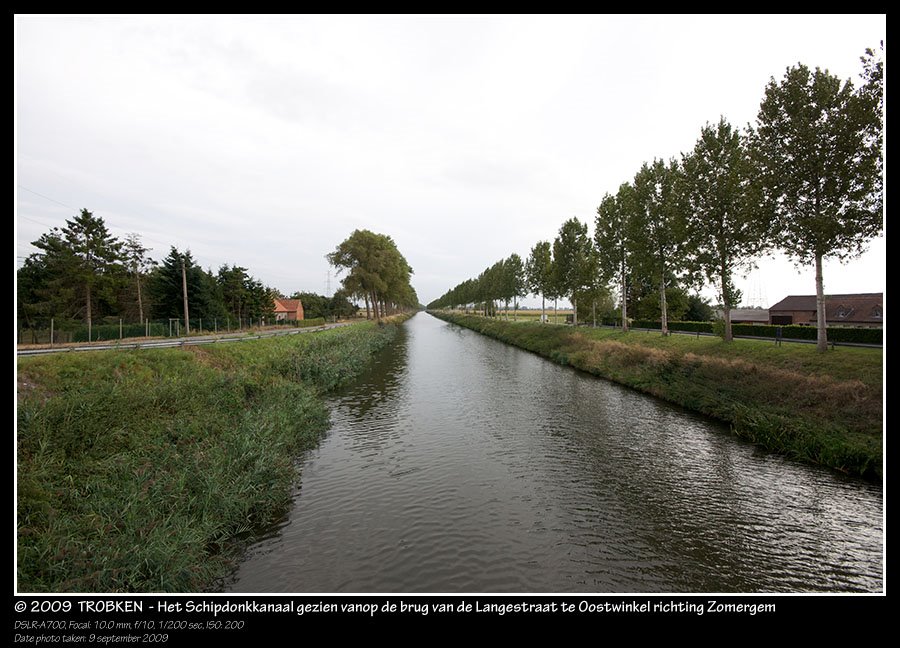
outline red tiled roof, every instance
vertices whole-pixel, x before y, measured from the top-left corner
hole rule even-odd
[[[296,312],[302,305],[301,299],[275,299],[275,312]]]

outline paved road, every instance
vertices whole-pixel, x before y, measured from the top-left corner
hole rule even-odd
[[[17,355],[38,355],[52,353],[105,350],[114,349],[137,349],[174,347],[253,340],[271,337],[291,335],[320,331],[348,325],[350,323],[344,322],[315,327],[283,329],[264,331],[251,335],[240,333],[233,333],[216,335],[158,339],[149,339],[144,341],[134,342],[98,344],[86,344],[75,346],[33,349],[17,349]]]

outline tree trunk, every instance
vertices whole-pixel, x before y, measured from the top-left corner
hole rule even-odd
[[[623,260],[621,269],[622,283],[622,328],[623,332],[628,332],[627,311],[627,282],[625,270],[625,264]]]
[[[184,260],[182,258],[182,273],[183,293],[184,311],[186,335],[190,334],[189,316],[187,291],[186,272]]]
[[[573,326],[577,326],[577,301],[573,295],[572,301],[573,309]]]
[[[660,296],[661,318],[661,331],[663,335],[668,335],[667,311],[667,307],[665,289],[665,279],[663,278],[660,283]]]
[[[137,282],[137,293],[139,312],[139,320],[142,325],[144,322],[142,304],[141,285],[141,281],[140,274],[136,272]]]
[[[554,297],[554,324],[558,324],[558,316],[557,307],[558,299]]]
[[[541,323],[546,323],[545,304],[545,296],[542,292],[542,305],[541,314],[542,312],[541,319]]]
[[[727,275],[723,267],[722,272],[722,284],[723,310],[725,326],[725,335],[724,340],[730,343],[733,339],[730,309],[731,311],[731,305],[730,301],[731,297],[728,290]]]
[[[595,300],[593,301],[592,302],[592,311],[593,323],[593,327],[596,328],[596,300]]]
[[[827,335],[825,311],[825,302],[823,286],[822,259],[822,255],[817,253],[815,258],[817,319],[817,351],[824,352],[827,350]]]

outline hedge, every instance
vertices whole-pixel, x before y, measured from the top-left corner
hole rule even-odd
[[[668,326],[669,330],[675,331],[700,332],[713,333],[712,322],[675,321],[669,321]],[[638,328],[661,329],[661,322],[648,320],[635,320],[631,323],[631,327]]]
[[[733,335],[738,336],[746,336],[770,338],[775,339],[780,327],[782,339],[809,340],[817,340],[817,328],[812,326],[789,325],[741,324],[732,324]],[[856,328],[832,327],[827,329],[827,337],[829,341],[850,343],[871,344],[883,344],[883,330],[879,328]],[[713,322],[691,322],[673,321],[668,324],[669,330],[673,331],[704,332],[713,333]],[[662,324],[658,321],[646,320],[634,320],[630,326],[637,328],[660,329]]]
[[[733,324],[733,333],[737,335],[776,338],[776,330],[780,328],[782,338],[787,339],[817,340],[817,328],[812,326],[786,325],[782,326],[745,324]],[[874,344],[883,344],[883,330],[879,328],[856,328],[832,327],[827,329],[827,337],[829,341],[853,343]]]

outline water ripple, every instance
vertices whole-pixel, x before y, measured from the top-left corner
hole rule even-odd
[[[883,497],[879,487],[763,453],[731,436],[727,429],[655,400],[420,314],[406,324],[406,333],[361,381],[331,398],[332,431],[302,464],[302,483],[289,518],[252,548],[229,589],[244,592],[430,592],[877,591],[882,589]]]

